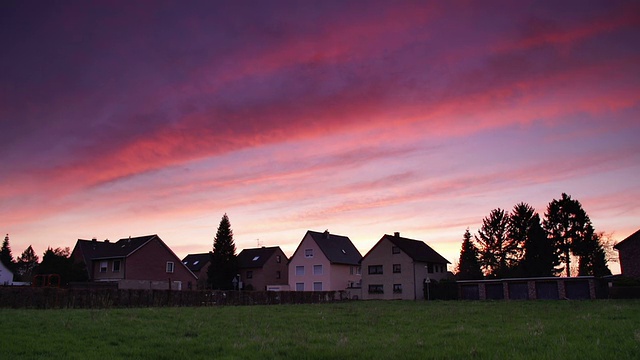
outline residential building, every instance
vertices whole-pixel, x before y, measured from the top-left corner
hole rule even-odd
[[[384,235],[363,258],[361,262],[362,268],[362,299],[424,299],[425,283],[434,280],[438,281],[447,277],[447,264],[451,263],[422,241],[405,238],[401,237],[399,231],[391,235]]]
[[[190,289],[195,286],[197,278],[180,260],[170,248],[162,241],[158,235],[150,235],[138,237],[121,239],[116,242],[78,239],[71,256],[77,262],[84,263],[90,282],[110,282],[116,284],[121,289],[164,289],[179,290]]]
[[[331,234],[327,231],[323,232],[307,231],[288,263],[289,283],[291,291],[338,291],[359,288],[361,278],[359,262],[362,256],[348,237],[339,235]]]
[[[288,269],[287,265],[288,259],[279,246],[273,247],[265,247],[245,249],[240,252],[237,257],[240,278],[244,290],[254,290],[258,291],[271,290],[283,290],[288,289]]]
[[[5,285],[12,285],[13,283],[13,277],[14,275],[12,271],[1,261],[0,262],[0,286]]]
[[[207,288],[208,284],[208,271],[211,260],[212,252],[205,253],[189,254],[184,258],[182,259],[182,263],[187,266],[192,273],[197,276],[196,289],[203,289]]]
[[[621,271],[621,275],[640,279],[640,229],[614,246],[614,249],[618,250]]]

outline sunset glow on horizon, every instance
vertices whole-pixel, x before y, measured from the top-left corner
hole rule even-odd
[[[566,193],[581,202],[598,232],[605,232],[620,241],[640,228],[640,3],[636,1],[426,1],[218,2],[8,1],[0,4],[1,67],[0,86],[0,233],[8,233],[14,258],[31,244],[40,258],[47,247],[73,247],[77,239],[113,239],[157,233],[178,256],[209,251],[223,213],[228,213],[238,251],[260,245],[279,246],[290,256],[308,229],[349,236],[363,255],[384,235],[399,231],[403,236],[425,241],[452,263],[457,261],[465,228],[475,233],[492,208],[512,209],[519,201],[532,205],[542,217],[548,203]],[[619,272],[618,264],[609,264],[614,273]]]

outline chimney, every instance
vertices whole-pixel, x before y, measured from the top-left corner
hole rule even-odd
[[[324,235],[325,239],[328,239],[330,234],[327,228],[324,232]]]
[[[111,242],[107,239],[103,242],[108,243],[109,243]]]
[[[400,232],[394,232],[394,236],[396,237],[400,237]]]
[[[98,238],[94,237],[90,240],[93,242],[97,242],[97,239]]]

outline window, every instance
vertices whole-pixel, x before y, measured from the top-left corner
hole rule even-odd
[[[106,273],[107,271],[108,262],[106,261],[101,261],[100,264],[100,273]]]
[[[281,271],[276,271],[276,279],[281,279]]]
[[[303,276],[305,274],[304,267],[305,266],[296,266],[295,268],[295,272],[296,276]]]
[[[356,268],[356,275],[361,275],[361,268],[362,267],[358,266]]]
[[[432,263],[429,263],[427,266],[428,273],[433,273],[434,271],[434,267]]]
[[[400,253],[400,249],[396,246],[392,246],[392,254],[398,254]]]
[[[322,291],[322,282],[314,282],[313,285],[313,291]]]
[[[368,273],[371,274],[383,274],[383,266],[381,265],[370,265],[368,268]]]
[[[277,263],[281,263],[281,256],[279,255],[276,256],[276,261]]]
[[[304,283],[296,283],[296,291],[304,291]]]
[[[400,294],[402,293],[402,284],[393,284],[393,293]]]
[[[166,272],[169,273],[173,273],[174,271],[174,262],[167,262],[166,265]]]
[[[313,249],[305,249],[305,258],[313,258]]]
[[[370,284],[369,287],[368,292],[371,294],[382,294],[384,293],[383,286],[384,285],[378,284]]]
[[[197,261],[194,261],[193,265],[197,265],[199,262],[199,260],[195,260]]]
[[[120,260],[114,260],[112,266],[112,272],[116,273],[120,272],[120,267],[121,263]]]
[[[257,261],[260,257],[261,256],[256,256],[251,260],[253,261]]]
[[[351,266],[350,269],[350,275],[354,275],[355,272],[355,275],[361,275],[361,267],[359,266]]]
[[[247,271],[246,273],[246,277],[247,279],[251,279],[253,275],[253,272],[251,271]]]
[[[322,265],[313,265],[313,274],[316,275],[321,275],[323,274],[323,270]]]
[[[393,273],[401,273],[401,264],[393,264]]]

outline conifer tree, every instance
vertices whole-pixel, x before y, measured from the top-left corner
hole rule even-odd
[[[471,240],[472,237],[468,227],[463,236],[463,238],[456,276],[460,280],[475,280],[484,278],[482,272],[478,258],[478,251],[477,249]]]
[[[31,245],[29,245],[27,249],[24,250],[18,259],[17,264],[17,274],[20,281],[31,281],[36,269],[38,265],[39,258],[36,254]]]
[[[478,245],[480,263],[486,277],[503,277],[508,275],[509,269],[515,262],[517,251],[517,244],[510,239],[507,231],[509,216],[504,210],[498,208],[491,211],[490,215],[484,218],[482,227],[475,238]]]
[[[14,271],[15,265],[11,250],[9,243],[9,237],[8,233],[5,237],[0,250],[0,260],[9,270]]]
[[[233,281],[238,271],[236,253],[236,249],[233,238],[233,234],[228,216],[225,213],[220,222],[213,244],[213,251],[211,255],[211,263],[208,270],[208,277],[209,283],[213,289],[230,290],[234,288]]]

